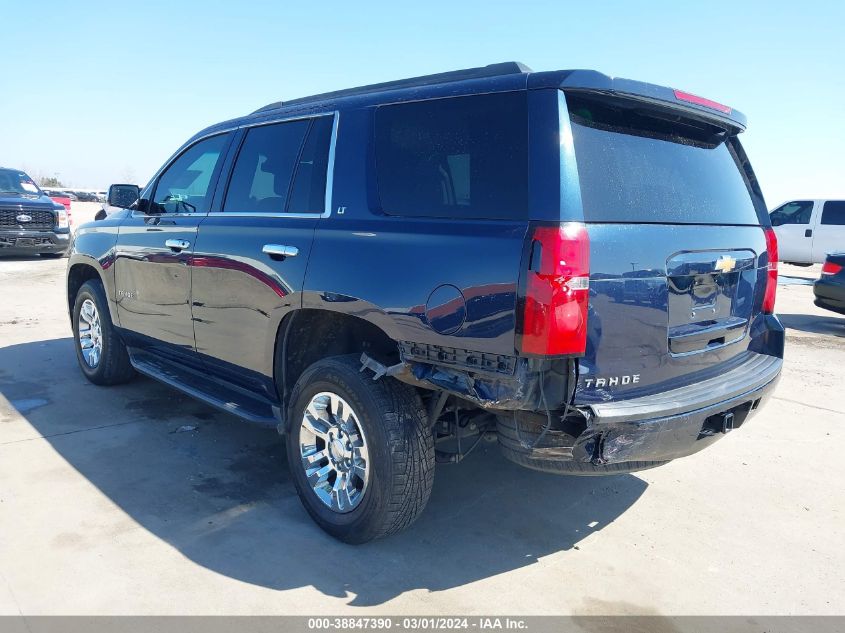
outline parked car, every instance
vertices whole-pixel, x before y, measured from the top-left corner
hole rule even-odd
[[[828,253],[842,251],[845,247],[845,200],[799,200],[786,203],[771,211],[770,220],[778,239],[780,256],[783,262],[811,265],[815,263],[823,263]]]
[[[65,254],[69,246],[70,227],[68,214],[62,205],[53,202],[24,171],[0,167],[0,255],[41,255],[47,257],[59,257]]]
[[[829,254],[826,258],[821,271],[821,276],[814,284],[815,305],[819,307],[839,313],[845,314],[845,252]]]
[[[44,189],[43,191],[55,202],[62,205],[69,212],[71,209],[71,197],[65,192],[52,189]]]
[[[346,90],[274,104],[198,132],[169,159],[143,191],[132,185],[112,186],[108,202],[122,210],[78,230],[67,271],[67,297],[80,369],[96,385],[120,384],[139,371],[247,420],[274,425],[285,435],[291,476],[305,508],[323,530],[354,544],[401,530],[419,516],[431,492],[435,461],[458,463],[485,437],[496,437],[505,457],[527,467],[554,473],[599,475],[642,470],[695,452],[747,422],[774,388],[782,366],[785,331],[773,313],[777,283],[777,246],[760,190],[739,140],[746,118],[734,109],[681,91],[581,70],[532,73],[520,64],[508,63]]]
[[[97,202],[98,200],[97,196],[94,193],[85,191],[76,191],[72,193],[74,193],[79,201],[86,202]]]

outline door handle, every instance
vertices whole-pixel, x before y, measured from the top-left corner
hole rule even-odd
[[[293,246],[273,244],[265,244],[262,249],[262,252],[269,255],[272,259],[282,259],[288,257],[294,257],[298,255],[299,251],[297,247]]]
[[[179,251],[186,249],[190,247],[190,242],[186,240],[176,239],[167,239],[165,242],[165,246],[174,250]]]
[[[805,232],[805,237],[812,237],[812,229],[806,229]]]

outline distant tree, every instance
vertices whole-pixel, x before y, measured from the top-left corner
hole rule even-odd
[[[39,179],[39,184],[43,187],[62,187],[64,186],[58,178],[50,176],[40,176]]]

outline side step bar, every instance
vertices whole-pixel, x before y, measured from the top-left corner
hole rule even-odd
[[[248,421],[278,429],[280,422],[280,409],[278,405],[247,394],[242,390],[228,386],[205,375],[200,375],[186,367],[177,375],[170,366],[133,353],[130,357],[132,366],[140,373],[161,382],[214,407]],[[247,402],[247,406],[236,404],[234,402]]]

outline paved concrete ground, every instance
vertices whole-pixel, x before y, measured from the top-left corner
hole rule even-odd
[[[0,260],[0,614],[260,614],[370,613],[527,614],[845,614],[845,457],[845,397],[841,377],[845,359],[845,319],[812,307],[810,285],[781,285],[778,307],[790,333],[784,376],[772,403],[748,425],[702,453],[642,474],[595,478],[566,478],[529,472],[503,461],[495,446],[485,446],[459,465],[438,467],[432,501],[419,522],[400,536],[354,548],[335,542],[313,526],[295,495],[276,433],[246,424],[144,378],[114,389],[87,384],[76,366],[62,288],[65,260]],[[784,275],[814,277],[819,270],[784,267]]]

